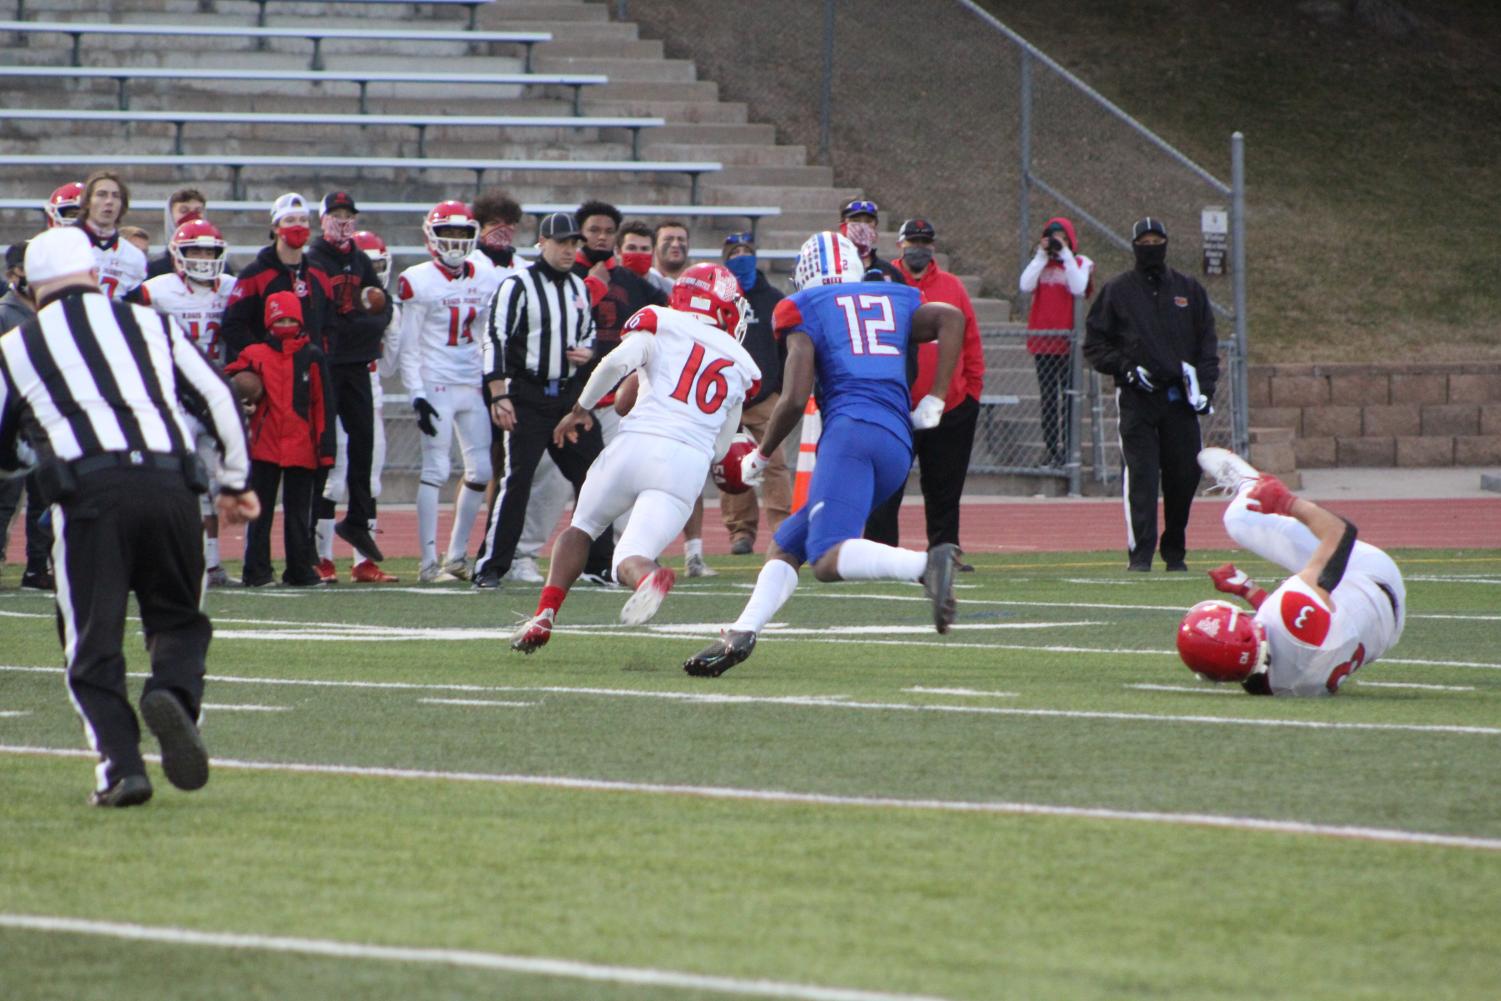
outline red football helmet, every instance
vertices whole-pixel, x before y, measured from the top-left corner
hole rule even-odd
[[[383,287],[387,284],[391,267],[392,257],[384,240],[376,233],[366,230],[359,230],[354,235],[354,244],[371,259],[379,282]]]
[[[728,269],[718,263],[701,263],[687,268],[679,277],[674,285],[669,302],[670,308],[699,316],[734,337],[738,342],[743,340],[748,321],[748,304],[741,294],[738,282]]]
[[[175,231],[168,246],[170,256],[177,274],[204,284],[213,284],[224,271],[227,245],[219,229],[209,221],[199,218],[182,223]],[[189,257],[185,252],[192,248],[203,248],[213,251],[213,257]]]
[[[437,261],[450,269],[457,269],[474,250],[480,227],[468,206],[461,201],[450,200],[439,203],[428,214],[423,225],[427,249]],[[439,236],[437,230],[445,228],[461,228],[467,232],[467,236]]]
[[[743,458],[759,447],[754,438],[746,432],[740,432],[734,436],[723,458],[711,465],[711,475],[717,488],[724,494],[740,494],[752,489],[741,480],[741,463]]]
[[[75,222],[80,211],[85,188],[82,183],[70,182],[59,187],[51,194],[44,208],[48,221],[48,228],[53,228],[70,225]]]
[[[1220,600],[1207,600],[1196,605],[1184,616],[1177,633],[1177,646],[1181,659],[1194,672],[1210,680],[1220,682],[1239,682],[1265,668],[1269,652],[1265,629],[1251,614],[1228,602]]]

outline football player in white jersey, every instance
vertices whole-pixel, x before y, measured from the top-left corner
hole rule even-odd
[[[77,223],[90,239],[98,269],[100,289],[113,299],[123,299],[146,279],[147,263],[145,255],[135,245],[121,237],[118,227],[129,208],[129,192],[125,182],[113,171],[96,171],[86,179]]]
[[[398,281],[398,298],[402,312],[399,365],[402,383],[418,416],[423,458],[417,497],[418,529],[422,552],[419,579],[423,583],[467,577],[466,551],[474,522],[483,504],[490,473],[490,418],[481,392],[483,337],[495,285],[486,260],[472,257],[479,227],[465,203],[447,200],[434,207],[424,222],[425,243],[433,259],[403,271]],[[437,551],[437,525],[440,490],[449,478],[451,440],[457,432],[465,465],[446,557],[440,564]]]
[[[1225,528],[1237,544],[1294,574],[1269,594],[1231,563],[1209,572],[1217,590],[1243,598],[1256,610],[1252,616],[1226,601],[1204,601],[1189,611],[1178,630],[1178,648],[1183,661],[1197,673],[1216,681],[1238,681],[1252,695],[1333,695],[1348,675],[1379,658],[1397,643],[1405,626],[1405,586],[1395,562],[1379,548],[1356,540],[1356,526],[1306,499],[1295,497],[1277,477],[1262,473],[1227,449],[1209,447],[1198,454],[1201,468],[1235,496],[1224,516]]]
[[[236,279],[224,274],[227,244],[218,228],[206,220],[198,219],[183,224],[172,234],[168,248],[174,271],[145,281],[135,291],[131,298],[173,318],[189,339],[217,369],[224,365],[223,348],[219,333],[222,316]],[[211,490],[201,498],[204,518],[206,575],[210,587],[234,586],[238,584],[221,566],[218,539],[218,522],[211,500],[217,491],[213,484],[219,463],[214,439],[195,416],[188,414],[188,426],[194,431],[197,450],[211,477]]]
[[[647,306],[624,324],[621,344],[600,361],[571,411],[554,431],[557,443],[593,426],[592,408],[629,373],[641,372],[638,398],[613,439],[590,468],[578,498],[570,526],[557,539],[536,614],[513,634],[512,649],[528,654],[546,644],[567,590],[584,570],[590,545],[621,514],[630,511],[630,522],[614,546],[614,580],[635,590],[620,612],[621,622],[633,626],[650,620],[675,582],[675,572],[657,562],[658,555],[684,529],[711,465],[726,453],[738,428],[743,401],[755,392],[762,374],[743,345],[747,306],[733,275],[720,264],[705,263],[686,269],[677,280],[667,307]]]

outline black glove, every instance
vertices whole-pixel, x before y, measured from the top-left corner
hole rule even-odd
[[[434,422],[439,416],[438,411],[424,398],[418,397],[412,400],[413,409],[418,413],[418,427],[424,434],[430,437],[437,437],[437,431]]]
[[[1127,384],[1147,392],[1152,392],[1156,388],[1147,369],[1139,365],[1124,372],[1124,378]]]

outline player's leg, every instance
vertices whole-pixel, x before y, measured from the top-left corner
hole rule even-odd
[[[454,418],[454,432],[459,439],[464,466],[464,472],[455,507],[455,515],[444,566],[445,571],[459,578],[468,578],[466,556],[474,523],[484,501],[486,487],[490,478],[489,455],[489,430],[490,420],[478,388],[451,391],[455,397]]]
[[[373,512],[371,493],[371,474],[374,434],[374,411],[368,366],[364,364],[340,364],[332,367],[337,383],[336,401],[340,419],[348,435],[346,481],[348,503],[344,522],[367,531]]]
[[[437,413],[432,419],[436,435],[420,434],[422,464],[416,498],[417,520],[420,550],[419,582],[436,582],[444,574],[438,558],[437,541],[440,497],[451,471],[451,443],[454,429],[452,396],[448,391],[427,393],[426,398]]]
[[[674,571],[661,565],[658,558],[690,517],[694,503],[701,495],[696,488],[704,463],[702,455],[685,446],[664,439],[654,443],[655,454],[644,456],[638,481],[638,491],[627,530],[616,543],[614,575],[617,582],[634,590],[621,611],[621,622],[638,626],[652,618],[675,583]]]
[[[315,525],[315,539],[321,574],[333,568],[334,525],[337,505],[345,502],[347,477],[347,447],[348,437],[342,421],[335,414],[336,426],[336,451],[334,465],[328,469],[323,490],[317,502]]]
[[[689,577],[708,577],[717,576],[718,572],[708,565],[704,559],[702,538],[704,517],[704,507],[702,493],[702,484],[700,484],[700,492],[695,498],[691,508],[690,515],[683,529],[684,543],[684,559],[685,571]]]
[[[375,362],[370,364],[370,374],[373,414],[373,443],[371,467],[371,490],[372,516],[369,523],[369,532],[372,537],[379,535],[378,520],[378,501],[382,491],[382,476],[386,458],[387,444],[383,413],[383,391]],[[351,579],[356,582],[369,583],[398,583],[399,578],[384,571],[377,562],[358,556],[351,570]]]
[[[578,494],[582,490],[591,466],[602,452],[604,445],[601,431],[597,423],[589,431],[580,433],[577,440],[560,448],[552,444],[549,439],[548,450],[557,466],[576,491],[575,510],[578,505]],[[584,572],[601,582],[609,577],[613,563],[614,533],[601,531],[591,545]]]
[[[245,546],[242,570],[242,583],[246,586],[261,586],[273,583],[273,568],[270,561],[270,539],[275,523],[276,501],[281,478],[281,468],[274,463],[252,459],[250,485],[256,494],[261,514],[245,526]]]
[[[1129,395],[1118,389],[1116,395],[1119,415],[1118,432],[1123,464],[1122,493],[1127,534],[1129,570],[1150,571],[1157,542],[1157,510],[1160,470],[1159,466],[1156,409],[1153,396],[1132,390]]]
[[[1186,528],[1193,499],[1201,481],[1201,471],[1196,457],[1202,446],[1199,416],[1185,404],[1169,402],[1165,406],[1159,428],[1159,450],[1164,510],[1160,549],[1167,571],[1186,570]]]

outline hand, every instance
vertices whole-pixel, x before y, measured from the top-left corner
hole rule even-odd
[[[499,399],[492,402],[490,408],[490,414],[492,422],[497,428],[503,431],[510,431],[514,429],[516,424],[516,414],[511,399]]]
[[[770,459],[757,448],[751,451],[741,459],[741,480],[747,486],[754,486],[760,483],[763,478],[764,471]]]
[[[1214,413],[1208,396],[1201,392],[1196,367],[1185,361],[1181,363],[1181,368],[1187,402],[1196,413],[1203,415]]]
[[[1266,514],[1290,515],[1292,507],[1297,499],[1277,477],[1269,474],[1262,474],[1247,495],[1247,509]]]
[[[572,444],[578,441],[580,433],[590,431],[594,425],[594,421],[590,412],[575,404],[571,412],[563,417],[555,428],[552,436],[553,442],[557,447],[563,447],[565,443]]]
[[[412,400],[412,406],[418,415],[418,426],[422,433],[429,437],[437,437],[437,430],[434,421],[440,418],[437,410],[423,397],[417,397]]]
[[[221,522],[227,524],[236,524],[253,521],[261,515],[261,507],[258,497],[254,491],[248,490],[238,494],[222,492],[215,498],[215,508]]]
[[[607,260],[598,262],[589,269],[588,275],[607,285],[611,282],[610,270],[607,264]]]
[[[1124,374],[1124,378],[1127,384],[1147,392],[1153,392],[1156,387],[1147,369],[1143,366],[1138,365]]]
[[[580,345],[569,349],[565,353],[568,360],[576,365],[585,365],[594,359],[594,350],[587,346]]]
[[[938,425],[944,412],[945,402],[942,398],[931,395],[927,395],[920,401],[915,409],[909,415],[913,428],[920,430],[932,429]]]
[[[1242,597],[1246,597],[1254,587],[1254,583],[1245,572],[1235,567],[1233,563],[1228,563],[1207,572],[1217,591]]]

